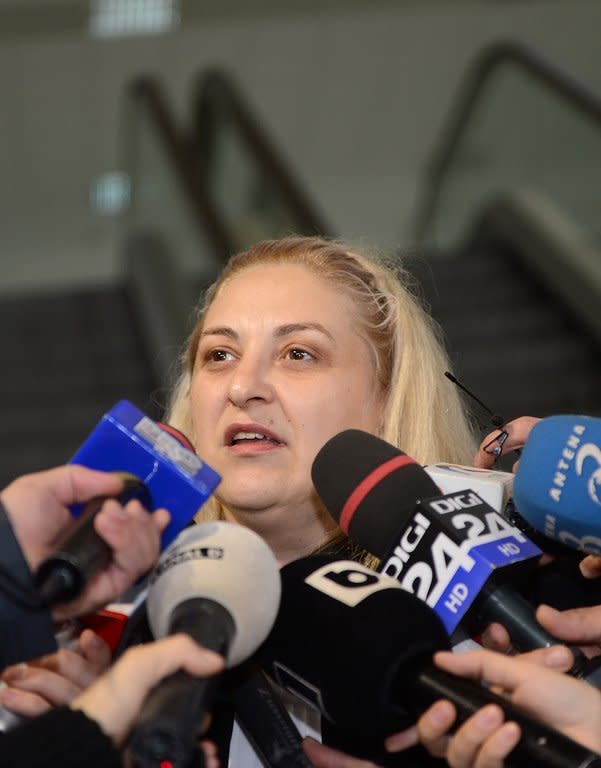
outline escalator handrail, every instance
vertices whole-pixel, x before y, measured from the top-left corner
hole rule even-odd
[[[278,151],[273,141],[268,136],[263,124],[254,114],[231,75],[222,69],[212,68],[202,73],[195,90],[195,100],[193,106],[193,131],[190,139],[201,153],[210,151],[212,134],[220,117],[232,120],[252,155],[276,186],[292,216],[299,234],[317,234],[332,237],[332,230],[303,189],[297,177]],[[208,158],[205,154],[204,170],[208,165]]]
[[[424,191],[419,202],[415,222],[415,236],[417,244],[423,242],[438,201],[444,176],[452,160],[455,150],[461,139],[461,135],[471,116],[481,91],[485,88],[488,79],[498,67],[510,62],[517,65],[549,89],[562,97],[601,129],[601,95],[586,84],[532,47],[517,41],[507,40],[488,45],[476,58],[468,70],[460,87],[459,94],[443,127],[441,137],[437,143],[425,177]]]
[[[142,102],[150,115],[153,125],[160,135],[161,145],[167,153],[171,168],[173,168],[180,183],[180,188],[185,196],[204,235],[209,239],[216,254],[224,263],[232,252],[233,245],[226,223],[205,191],[196,174],[194,158],[188,146],[176,128],[161,87],[153,77],[139,77],[130,84],[127,96],[133,101]]]

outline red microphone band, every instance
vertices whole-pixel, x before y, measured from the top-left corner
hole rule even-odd
[[[157,422],[158,426],[164,431],[174,437],[179,443],[192,452],[195,453],[195,449],[193,445],[189,439],[179,430],[171,425],[164,422]]]
[[[407,454],[399,454],[375,468],[371,473],[367,475],[353,491],[347,500],[344,506],[339,520],[340,526],[344,532],[348,534],[348,528],[356,510],[370,492],[387,476],[401,467],[418,463]]]

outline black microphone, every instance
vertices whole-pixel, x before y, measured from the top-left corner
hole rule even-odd
[[[224,656],[228,667],[237,665],[253,653],[269,632],[276,615],[280,594],[280,580],[278,566],[273,554],[263,539],[246,527],[224,522],[198,524],[183,531],[163,554],[152,575],[147,600],[148,619],[154,636],[158,638],[179,632],[187,633],[199,644]],[[219,675],[200,680],[180,670],[162,681],[148,696],[130,739],[130,754],[135,768],[159,768],[163,763],[173,768],[188,768],[196,753],[196,740],[203,730],[206,716],[219,681]]]
[[[462,623],[470,632],[479,633],[489,622],[500,622],[506,627],[515,645],[523,651],[561,643],[536,622],[534,607],[508,583],[508,579],[523,574],[523,569],[535,569],[540,551],[526,536],[471,490],[442,495],[425,470],[409,456],[383,440],[361,430],[347,430],[336,435],[323,446],[313,462],[312,476],[315,487],[329,511],[348,535],[363,547],[381,559],[380,571],[398,580],[403,588],[415,594],[436,611],[450,635]],[[576,662],[571,672],[579,675],[589,662],[579,648],[572,648]]]
[[[96,497],[86,504],[75,525],[57,549],[40,564],[34,576],[34,580],[41,602],[47,606],[60,602],[66,602],[76,598],[82,592],[92,576],[105,567],[111,562],[113,554],[108,544],[99,536],[94,527],[94,521],[108,497]],[[123,479],[124,490],[115,498],[123,506],[133,499],[138,499],[147,510],[153,508],[149,492],[143,482],[136,476],[123,472],[114,472]]]
[[[362,736],[362,758],[383,762],[398,759],[399,755],[386,757],[381,745],[385,736],[407,727],[437,699],[448,698],[457,708],[459,725],[485,704],[496,703],[504,710],[506,719],[517,721],[522,731],[520,740],[506,760],[506,765],[515,767],[582,768],[601,765],[601,757],[554,730],[530,717],[484,687],[439,669],[432,662],[433,652],[450,648],[450,641],[441,621],[425,603],[401,588],[397,581],[353,561],[336,560],[325,555],[316,555],[289,563],[281,569],[282,597],[274,628],[255,656],[278,684],[317,708],[328,722]]]
[[[231,698],[233,702],[236,719],[241,729],[265,768],[312,768],[312,764],[303,751],[302,738],[292,718],[286,709],[272,683],[262,669],[250,661],[232,670],[228,682],[232,689]]]

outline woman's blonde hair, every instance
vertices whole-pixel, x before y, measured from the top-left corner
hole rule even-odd
[[[249,267],[266,264],[289,264],[304,265],[350,298],[356,311],[355,328],[368,344],[373,357],[376,382],[385,396],[382,438],[400,448],[422,464],[441,461],[470,463],[476,444],[457,389],[443,375],[449,364],[438,327],[411,290],[409,275],[398,265],[388,266],[383,257],[364,255],[342,243],[317,237],[287,237],[282,239],[262,241],[230,259],[217,281],[207,290],[193,330],[181,359],[181,372],[170,399],[166,420],[189,436],[193,434],[189,389],[198,343],[206,312],[219,291],[230,279]],[[204,505],[202,519],[221,517],[217,503]]]

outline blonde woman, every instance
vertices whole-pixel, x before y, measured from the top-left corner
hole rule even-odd
[[[216,283],[207,291],[181,361],[181,374],[171,398],[166,420],[189,436],[197,453],[223,477],[214,497],[202,508],[198,520],[225,519],[249,527],[265,539],[281,564],[326,548],[369,561],[369,556],[349,544],[317,497],[310,474],[314,457],[326,441],[342,430],[355,427],[375,434],[401,448],[422,464],[440,461],[470,463],[476,446],[457,391],[442,374],[449,367],[437,327],[409,288],[408,275],[341,243],[317,238],[293,237],[261,242],[230,260]],[[315,766],[326,768],[365,768],[369,764],[308,739],[305,750]],[[230,766],[261,766],[236,727],[228,744],[222,745],[222,765],[229,745]],[[296,712],[300,733],[320,738],[320,725],[308,711]]]

